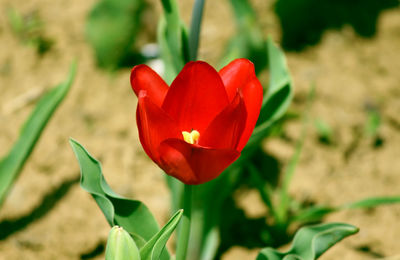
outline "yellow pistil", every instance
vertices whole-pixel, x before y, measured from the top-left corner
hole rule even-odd
[[[194,144],[199,140],[200,134],[197,130],[192,130],[190,133],[186,131],[182,131],[183,138],[187,143]]]

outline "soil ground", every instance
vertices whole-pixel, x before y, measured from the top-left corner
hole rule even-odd
[[[64,80],[70,64],[76,56],[79,60],[78,74],[70,92],[51,120],[0,211],[0,224],[15,228],[9,232],[1,231],[0,259],[78,259],[100,251],[108,235],[109,227],[93,199],[78,186],[79,168],[68,142],[69,136],[80,141],[92,155],[101,161],[107,180],[117,193],[144,201],[162,224],[168,219],[169,199],[168,190],[159,169],[144,154],[139,142],[135,122],[136,99],[129,86],[129,68],[111,74],[97,68],[91,50],[84,38],[84,26],[87,13],[96,1],[62,0],[0,0],[0,157],[8,151],[18,136],[18,130],[33,108],[34,102],[25,102],[17,107],[17,101],[44,91]],[[295,98],[290,110],[300,113],[304,110],[304,100],[312,84],[316,85],[316,97],[310,112],[311,121],[322,119],[333,128],[334,145],[329,146],[319,143],[316,128],[310,123],[301,156],[290,190],[292,195],[301,200],[310,200],[322,204],[338,205],[371,196],[400,195],[400,177],[400,8],[382,12],[378,25],[378,34],[373,39],[362,39],[355,35],[351,28],[326,33],[320,44],[299,53],[287,53],[288,64],[295,83]],[[400,259],[400,205],[389,205],[370,210],[350,210],[330,215],[326,221],[342,221],[360,227],[360,233],[345,240],[326,253],[321,260],[346,259]],[[224,44],[235,29],[227,1],[208,1],[205,11],[200,57],[215,66],[224,49]],[[48,53],[40,57],[33,48],[22,44],[12,33],[5,11],[11,5],[23,14],[37,10],[45,25],[44,34],[56,42]],[[378,132],[383,142],[378,149],[372,145],[373,139],[361,135],[367,116],[365,108],[368,104],[379,108],[382,122]],[[264,30],[278,41],[280,33],[278,23],[269,4],[258,0],[257,7]],[[277,138],[266,140],[266,150],[285,165],[294,151],[294,144]],[[265,210],[256,194],[246,193],[239,199],[251,202],[247,210],[249,215],[265,214]],[[224,259],[254,259],[258,251],[235,247],[225,254]],[[286,123],[284,129],[290,140],[296,140],[300,135],[301,121],[296,120]],[[147,19],[150,28],[155,28],[159,2],[154,1],[155,9]],[[181,4],[185,19],[189,20],[192,0]],[[102,259],[105,255],[98,255],[93,259]]]

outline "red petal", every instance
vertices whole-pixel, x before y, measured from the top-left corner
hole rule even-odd
[[[246,84],[246,86],[242,89],[243,93],[243,97],[246,107],[247,112],[247,116],[246,125],[241,138],[237,147],[238,151],[242,150],[248,141],[253,131],[259,116],[260,111],[262,103],[263,95],[263,90],[262,86],[258,80],[258,79],[254,77],[253,80]]]
[[[216,148],[221,149],[236,149],[237,146],[244,130],[247,116],[246,108],[242,97],[240,93],[237,93],[236,97],[233,100],[219,115],[217,115],[207,128],[204,133],[200,136],[199,143],[200,146]]]
[[[130,80],[132,88],[137,96],[139,96],[139,92],[144,89],[147,93],[147,96],[151,99],[153,103],[160,107],[161,107],[163,101],[168,90],[168,86],[160,76],[148,66],[141,64],[143,65],[138,65],[133,68],[131,72]]]
[[[198,61],[187,63],[172,84],[166,96],[162,107],[178,124],[181,131],[190,131],[194,129],[202,133],[213,119],[229,103],[225,89],[219,74],[209,65],[204,62]]]
[[[246,59],[236,59],[222,69],[219,72],[226,88],[227,93],[230,100],[235,96],[238,89],[242,91],[247,113],[247,117],[246,126],[238,146],[238,150],[241,151],[250,137],[258,118],[262,103],[263,90],[262,86],[256,77],[253,63]]]
[[[140,141],[145,151],[152,160],[159,164],[159,157],[158,148],[161,142],[169,138],[181,138],[182,134],[177,128],[175,122],[159,107],[153,103],[151,99],[147,96],[146,91],[143,90],[139,92],[137,112],[137,123]]]
[[[219,71],[219,73],[225,86],[230,102],[236,96],[237,90],[242,88],[255,76],[255,72],[253,63],[246,59],[242,58],[240,59],[236,59],[231,62]]]
[[[240,153],[233,149],[213,149],[201,147],[189,144],[182,140],[176,139],[168,139],[161,143],[159,151],[162,166],[161,167],[166,173],[180,180],[186,184],[199,184],[207,182],[218,177],[220,173],[239,157]]]

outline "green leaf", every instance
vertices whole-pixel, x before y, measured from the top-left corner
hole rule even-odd
[[[141,248],[140,253],[141,259],[146,260],[158,260],[163,249],[164,249],[167,242],[169,238],[175,229],[181,218],[184,210],[178,210],[163,228],[156,234]]]
[[[272,248],[266,248],[262,250],[257,257],[257,260],[307,260],[313,260],[318,258],[331,247],[346,237],[354,234],[358,232],[358,228],[348,224],[340,223],[330,223],[326,224],[323,224],[305,227],[301,228],[296,234],[293,241],[291,249],[285,253],[282,253]]]
[[[334,212],[338,210],[337,208],[326,206],[315,206],[304,209],[298,212],[291,218],[290,222],[294,222],[307,223],[321,221],[326,215]]]
[[[188,43],[189,47],[189,59],[192,60],[197,60],[198,50],[199,44],[199,40],[201,28],[203,13],[204,8],[205,0],[195,0],[194,4],[193,5],[192,18],[191,22],[189,39]]]
[[[338,211],[349,209],[356,209],[371,208],[384,205],[388,205],[398,203],[400,203],[400,196],[395,196],[389,197],[372,197],[349,203],[337,207],[325,206],[316,206],[304,209],[298,212],[292,217],[291,222],[297,222],[306,223],[311,222],[320,221],[328,214]]]
[[[86,37],[94,50],[97,60],[99,66],[107,68],[114,69],[120,66],[130,58],[139,58],[138,54],[134,52],[134,43],[141,26],[140,19],[144,6],[144,0],[101,0],[92,9],[87,19],[86,30]]]
[[[258,143],[265,135],[266,130],[272,125],[272,123],[283,116],[290,104],[293,96],[293,87],[291,77],[286,62],[284,54],[273,42],[270,37],[267,42],[269,62],[270,80],[268,90],[265,90],[263,102],[256,128],[254,129],[253,134],[248,143]]]
[[[354,202],[343,205],[338,209],[353,209],[366,208],[370,208],[378,206],[392,204],[396,203],[400,203],[400,196],[394,196],[390,197],[373,197],[364,199]]]
[[[265,37],[258,23],[256,13],[248,0],[230,0],[233,11],[236,24],[236,34],[229,42],[223,57],[220,63],[221,67],[226,65],[234,59],[239,58],[246,58],[252,61],[255,66],[255,70],[257,74],[263,70],[268,65],[268,52]]]
[[[186,26],[180,17],[178,5],[176,0],[162,0],[163,12],[163,17],[160,19],[158,27],[158,33],[157,37],[161,52],[161,56],[165,65],[165,74],[164,79],[169,85],[183,67],[185,63],[189,61],[188,36]]]
[[[180,34],[175,34],[175,36],[171,36],[167,28],[166,21],[163,16],[160,20],[158,28],[158,43],[160,47],[161,55],[164,65],[165,70],[163,79],[165,80],[167,84],[171,84],[174,79],[178,74],[184,66],[185,60],[182,52],[183,48],[182,44],[176,45],[179,41],[183,42],[187,41],[188,37],[186,29],[183,27],[178,27]],[[178,40],[172,40],[176,38]]]
[[[109,233],[106,250],[105,255],[105,260],[127,260],[125,259],[134,260],[140,260],[141,258],[139,252],[139,250],[131,236],[123,228],[118,226],[114,226]]]
[[[110,188],[105,179],[102,172],[100,163],[88,153],[84,147],[76,141],[72,139],[70,139],[71,146],[79,162],[81,173],[81,187],[92,195],[105,216],[111,227],[117,225],[122,227],[130,233],[138,246],[143,245],[143,240],[147,242],[159,231],[159,227],[154,217],[146,206],[141,201],[127,199],[122,197],[117,194]],[[166,249],[160,259],[170,259]]]
[[[25,123],[21,130],[19,138],[10,151],[0,162],[0,205],[1,205],[9,189],[19,174],[22,169],[24,164],[33,150],[36,143],[40,137],[42,132],[55,111],[68,92],[75,76],[76,70],[76,63],[72,63],[67,80],[55,87],[41,98],[33,111]]]
[[[268,98],[274,95],[279,92],[283,88],[289,86],[291,89],[292,82],[284,54],[282,50],[276,46],[271,37],[269,37],[267,42],[268,48],[269,61],[270,77],[270,82],[267,95],[267,99],[264,99],[263,103],[265,104],[268,100]]]

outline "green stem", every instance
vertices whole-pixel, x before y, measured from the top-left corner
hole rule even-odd
[[[184,211],[180,226],[180,231],[179,233],[177,247],[176,260],[186,260],[187,248],[188,248],[190,232],[190,227],[192,194],[192,186],[190,185],[185,184],[183,196],[183,209]]]
[[[192,61],[197,59],[198,48],[199,44],[199,37],[201,29],[201,24],[203,13],[203,11],[205,0],[196,0],[193,7],[191,24],[189,38],[189,50],[190,60],[193,60]]]

